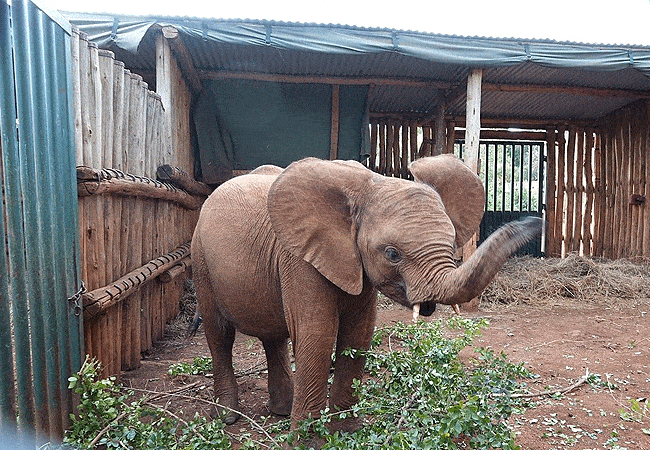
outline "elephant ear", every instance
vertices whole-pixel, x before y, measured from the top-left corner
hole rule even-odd
[[[446,212],[455,227],[456,237],[455,242],[458,248],[465,244],[478,229],[484,213],[485,197],[485,190],[480,179],[462,160],[451,154],[444,154],[438,156],[421,158],[413,162],[408,166],[416,181],[431,185],[440,195],[445,206]]]
[[[268,208],[272,227],[280,244],[294,255],[312,264],[323,276],[343,290],[352,295],[360,295],[363,285],[363,269],[361,260],[356,244],[354,226],[352,217],[353,201],[351,197],[365,180],[369,181],[373,173],[361,165],[338,161],[326,161],[313,158],[308,158],[290,164],[271,186],[268,199]]]

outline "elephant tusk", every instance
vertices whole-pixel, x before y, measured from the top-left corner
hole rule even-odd
[[[419,315],[420,308],[420,304],[418,303],[417,303],[413,305],[413,322],[417,322]]]
[[[452,304],[452,307],[455,313],[459,316],[461,315],[459,306],[457,305],[459,304]]]

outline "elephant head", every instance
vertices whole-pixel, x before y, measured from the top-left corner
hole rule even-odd
[[[286,250],[310,263],[328,280],[349,294],[357,295],[361,292],[365,277],[379,290],[394,301],[428,316],[433,312],[436,303],[457,304],[469,301],[484,289],[505,261],[522,245],[541,233],[542,220],[533,217],[505,225],[490,236],[465,263],[457,267],[453,258],[455,248],[464,245],[478,228],[483,214],[485,192],[480,179],[460,160],[451,154],[420,159],[409,165],[415,181],[384,177],[355,162],[327,161],[310,158],[293,163],[276,179],[269,192],[268,207],[272,227],[279,241]]]

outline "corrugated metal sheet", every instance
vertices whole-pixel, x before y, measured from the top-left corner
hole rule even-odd
[[[2,288],[0,303],[0,401],[3,430],[37,433],[40,437],[61,438],[72,409],[72,399],[67,387],[69,378],[81,365],[80,319],[69,299],[78,289],[78,272],[77,203],[74,146],[69,77],[70,45],[68,32],[28,0],[0,1],[0,98],[0,145],[2,166],[1,177],[3,196],[1,207],[0,279]]]
[[[146,18],[149,22],[160,24],[149,28],[141,41],[136,55],[112,46],[119,59],[124,61],[127,67],[151,81],[155,70],[155,36],[161,24],[172,23],[194,30],[182,37],[197,71],[211,71],[320,77],[384,78],[398,80],[393,84],[374,88],[370,92],[369,103],[371,113],[409,113],[430,115],[444,95],[433,87],[427,89],[417,85],[407,88],[399,82],[406,80],[425,80],[448,83],[462,88],[471,67],[484,66],[484,82],[620,89],[627,89],[650,92],[650,79],[645,72],[645,56],[650,51],[648,47],[595,45],[546,41],[450,36],[382,29],[368,29],[338,25],[299,24],[268,21],[220,20],[181,18]],[[630,100],[578,97],[567,94],[519,94],[504,92],[489,92],[483,102],[481,115],[569,120],[574,118],[595,119],[602,117]],[[461,93],[450,106],[450,114],[464,115],[465,96]],[[96,20],[113,24],[111,16],[97,16]],[[111,45],[104,32],[101,36],[103,45]],[[83,17],[83,24],[92,21],[92,15]],[[532,53],[522,61],[523,50]],[[312,40],[301,44],[306,35]],[[268,32],[264,46],[264,29]],[[206,38],[211,31],[216,37]],[[119,18],[124,21],[138,18]]]

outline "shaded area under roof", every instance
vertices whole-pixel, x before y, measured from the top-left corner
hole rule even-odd
[[[152,74],[155,69],[155,32],[166,26],[177,28],[199,78],[245,74],[354,79],[371,85],[368,102],[372,114],[408,114],[418,117],[430,115],[441,102],[447,103],[447,115],[463,116],[465,107],[465,95],[462,89],[471,68],[484,68],[484,89],[482,111],[484,117],[561,120],[595,120],[638,99],[650,97],[650,47],[598,45],[545,41],[452,36],[384,29],[369,29],[345,26],[257,21],[169,18],[134,18],[89,14],[63,13],[71,22],[101,47],[111,49],[135,72]],[[609,95],[594,93],[593,89],[628,91]],[[586,92],[578,88],[592,88]]]

